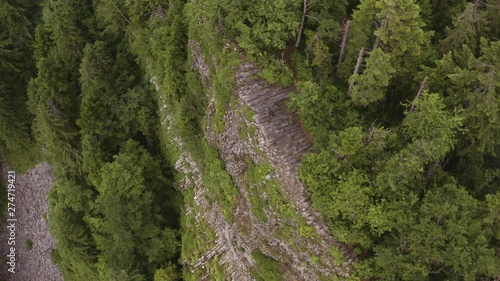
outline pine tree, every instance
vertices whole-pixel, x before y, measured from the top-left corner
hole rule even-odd
[[[98,195],[92,207],[94,213],[86,218],[89,223],[98,248],[101,252],[99,258],[102,273],[109,269],[114,270],[138,270],[145,265],[146,260],[141,261],[141,257],[145,257],[150,262],[161,263],[175,256],[178,244],[176,240],[175,232],[169,229],[162,230],[161,225],[160,207],[154,203],[154,184],[160,184],[153,179],[159,175],[150,174],[158,165],[148,152],[133,141],[128,141],[124,146],[120,154],[116,155],[113,162],[103,165],[101,172],[101,180],[97,187]]]
[[[31,124],[33,116],[29,114],[26,105],[26,90],[27,82],[34,73],[34,65],[31,59],[33,23],[29,13],[30,8],[37,4],[20,1],[0,1],[0,8],[0,131],[0,154],[8,161],[10,166],[19,172],[23,172],[32,167],[37,160],[36,152],[31,131]]]
[[[462,48],[463,45],[467,45],[471,50],[476,50],[479,36],[477,28],[477,24],[479,20],[478,9],[476,5],[472,3],[468,3],[464,11],[454,19],[453,24],[453,29],[448,28],[444,29],[447,35],[442,43],[442,47],[445,52]]]
[[[377,49],[369,53],[369,56],[366,60],[365,70],[361,74],[355,73],[349,79],[350,84],[352,85],[352,89],[349,94],[354,104],[366,107],[370,104],[384,99],[386,90],[392,77],[396,71],[391,65],[391,55],[386,53],[380,49]]]
[[[419,14],[420,10],[419,6],[414,1],[402,0],[385,0],[376,2],[375,6],[378,12],[375,14],[377,27],[374,33],[377,37],[376,41],[373,48],[380,47],[387,53],[390,53],[393,59],[391,61],[392,65],[399,71],[403,69],[410,69],[414,68],[416,63],[420,63],[425,49],[428,45],[432,33],[423,31],[424,24]]]

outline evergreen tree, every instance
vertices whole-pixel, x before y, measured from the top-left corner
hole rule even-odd
[[[373,48],[380,47],[387,53],[391,54],[392,58],[391,62],[394,68],[399,71],[406,70],[410,70],[422,62],[422,57],[429,43],[431,32],[425,32],[423,29],[424,24],[419,14],[420,10],[419,6],[414,1],[402,0],[384,0],[376,2],[375,7],[377,11],[375,18],[377,28],[374,33],[377,38]]]
[[[109,269],[114,270],[141,270],[145,264],[146,260],[141,260],[144,256],[150,263],[161,263],[175,256],[178,244],[176,240],[175,231],[169,228],[162,229],[161,217],[159,213],[160,207],[154,203],[154,185],[162,184],[154,180],[155,175],[150,173],[155,171],[158,164],[148,153],[135,142],[128,141],[121,152],[114,157],[114,161],[103,166],[101,173],[102,179],[97,187],[98,195],[92,207],[94,213],[86,219],[92,228],[92,232],[98,248],[101,252],[99,258],[101,274]]]
[[[32,115],[28,111],[26,105],[27,98],[26,93],[27,82],[34,73],[34,65],[31,59],[32,53],[33,18],[29,11],[38,4],[25,1],[0,1],[0,8],[0,122],[0,151],[12,167],[22,172],[33,166],[37,159],[36,153],[31,132]]]
[[[391,61],[392,55],[384,53],[381,49],[376,49],[370,53],[366,61],[365,71],[361,74],[355,73],[349,79],[350,84],[353,85],[350,94],[353,103],[357,105],[366,106],[370,104],[385,99],[385,93],[392,77],[396,71],[391,65]]]

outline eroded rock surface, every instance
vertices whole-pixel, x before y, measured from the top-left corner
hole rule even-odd
[[[281,182],[288,199],[307,221],[307,223],[315,228],[327,245],[336,244],[328,227],[324,222],[320,213],[312,208],[309,195],[303,183],[299,180],[298,171],[302,156],[311,148],[312,144],[307,134],[301,126],[297,116],[289,112],[285,103],[293,89],[270,85],[264,81],[255,77],[258,70],[253,63],[243,62],[236,75],[237,82],[234,93],[238,98],[239,103],[249,107],[255,113],[252,124],[257,128],[256,135],[258,145],[265,153],[269,160],[276,169],[277,175]],[[345,253],[350,261],[348,249],[344,248]]]
[[[198,69],[202,80],[209,95],[209,104],[206,111],[206,119],[205,138],[212,146],[217,147],[240,194],[236,208],[233,212],[234,222],[230,229],[226,222],[223,227],[219,226],[215,231],[231,232],[233,244],[245,253],[259,251],[281,262],[286,268],[280,273],[289,280],[319,280],[320,276],[331,277],[335,274],[345,277],[349,276],[350,265],[353,259],[348,248],[336,242],[332,234],[319,213],[312,208],[308,193],[298,177],[298,169],[301,158],[311,147],[311,142],[306,132],[301,127],[297,116],[288,111],[285,103],[293,89],[270,85],[255,76],[259,70],[252,62],[242,62],[236,72],[233,95],[238,101],[229,106],[223,118],[224,129],[219,135],[212,129],[217,93],[211,90],[207,64],[199,48],[194,41],[189,43],[194,57],[193,67]],[[315,229],[319,239],[307,239],[301,236],[298,230],[300,223],[295,220],[285,220],[270,206],[263,207],[267,217],[265,221],[258,220],[252,212],[250,196],[261,196],[265,199],[266,195],[263,188],[273,177],[280,181],[281,191],[306,222]],[[260,164],[263,157],[268,160],[276,172],[267,176],[263,182],[250,185],[245,180],[248,158],[256,165]],[[340,266],[334,260],[330,251],[331,247],[339,247],[347,260]],[[296,229],[290,234],[292,238],[284,239],[275,234],[284,226]],[[238,261],[247,269],[252,267],[252,260],[249,258]],[[253,134],[242,135],[242,127],[252,128]],[[253,117],[250,121],[244,113],[245,109],[252,112]],[[321,262],[313,261],[311,257],[321,257]],[[232,278],[228,280],[239,280]]]

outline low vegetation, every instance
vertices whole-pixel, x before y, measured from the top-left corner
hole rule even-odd
[[[32,249],[33,247],[33,241],[29,239],[25,241],[24,245],[25,247],[28,251]]]

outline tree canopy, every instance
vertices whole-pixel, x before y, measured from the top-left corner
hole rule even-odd
[[[200,198],[192,189],[177,191],[180,175],[173,170],[185,158],[195,164],[209,204],[217,204],[231,228],[241,222],[239,199],[252,194],[250,179],[268,160],[260,150],[245,153],[260,161],[258,169],[237,154],[218,151],[215,143],[227,137],[227,126],[236,117],[246,121],[238,133],[243,142],[261,120],[253,120],[253,111],[234,95],[235,86],[247,89],[264,82],[289,93],[287,108],[306,133],[312,147],[303,158],[298,172],[310,195],[313,208],[321,213],[335,238],[356,254],[351,277],[360,280],[494,280],[500,273],[500,1],[431,0],[351,0],[333,1],[299,0],[252,1],[208,0],[86,0],[0,0],[0,154],[13,167],[23,172],[42,159],[51,163],[57,179],[49,195],[50,210],[49,225],[58,247],[52,253],[66,280],[136,280],[147,281],[200,280],[207,276],[219,281],[227,266],[217,256],[194,270],[190,267],[203,256],[200,249],[209,248],[219,233],[188,216]],[[284,261],[278,261],[273,250],[245,253],[256,279],[293,278]],[[247,212],[259,211],[260,218],[267,216],[261,205],[272,201],[291,206],[277,199],[275,184],[266,175],[264,202],[252,197]],[[232,157],[242,163],[242,180],[228,173],[233,167],[222,161]],[[249,61],[253,62],[251,80],[240,81]],[[323,266],[320,256],[310,256],[311,264]],[[265,243],[261,240],[250,242],[261,250]],[[196,181],[185,175],[186,186]],[[277,221],[290,221],[282,214]],[[273,111],[267,117],[273,121]]]

